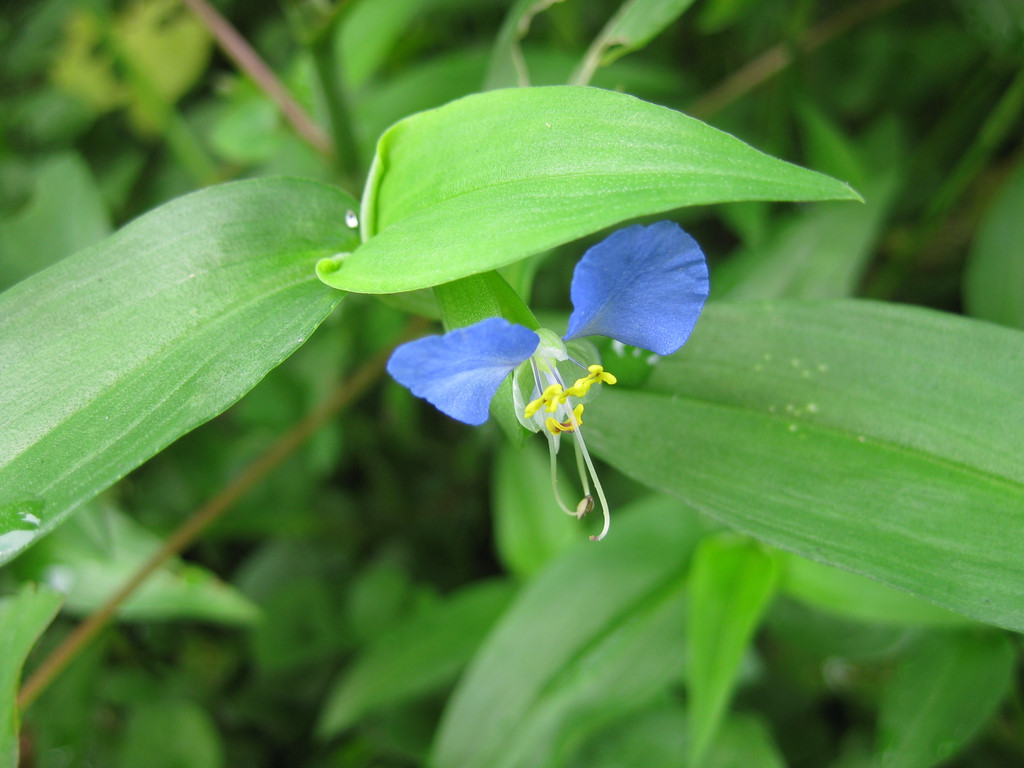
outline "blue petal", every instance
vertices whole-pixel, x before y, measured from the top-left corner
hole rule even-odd
[[[396,380],[452,418],[473,425],[483,424],[488,418],[489,404],[500,385],[512,370],[531,356],[539,344],[539,335],[524,327],[512,324],[502,318],[492,317],[470,326],[453,330],[442,336],[428,336],[400,346],[394,351],[387,365],[388,372]]]
[[[569,321],[567,339],[583,336],[601,335],[663,355],[671,354],[686,342],[699,316],[709,292],[708,272],[704,256],[696,241],[673,222],[663,221],[647,226],[635,225],[618,231],[588,250],[576,266],[571,286],[571,297],[574,309]]]

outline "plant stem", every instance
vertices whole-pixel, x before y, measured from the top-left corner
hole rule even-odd
[[[292,454],[326,422],[367,391],[384,372],[386,362],[396,344],[419,333],[425,325],[424,321],[413,320],[409,323],[398,342],[371,359],[346,380],[338,384],[321,404],[279,439],[263,454],[244,468],[232,481],[184,521],[152,556],[99,608],[73,630],[56,649],[43,660],[19,691],[17,706],[24,712],[49,685],[113,618],[121,604],[170,558],[178,554],[258,483]]]
[[[299,136],[320,154],[333,159],[335,151],[330,138],[313,121],[260,56],[225,18],[205,0],[182,0],[210,31],[225,54],[243,72],[250,77],[269,98],[276,103],[284,116]]]
[[[309,44],[320,86],[320,90],[326,106],[330,122],[331,133],[336,151],[336,161],[346,186],[356,182],[361,176],[359,157],[347,98],[346,89],[334,49],[334,35],[328,30],[320,33]]]

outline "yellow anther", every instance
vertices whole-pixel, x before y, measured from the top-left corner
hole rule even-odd
[[[606,372],[601,365],[594,364],[588,367],[589,372],[587,376],[576,380],[573,386],[565,391],[562,397],[562,402],[568,396],[580,398],[588,393],[590,388],[596,383],[606,383],[610,385],[617,383],[616,377],[610,373]]]
[[[565,432],[570,432],[574,431],[576,427],[583,425],[582,416],[584,408],[584,404],[577,404],[573,411],[575,424],[571,418],[561,423],[552,417],[548,417],[545,423],[546,428],[552,433],[556,435]]]
[[[530,402],[524,409],[524,414],[525,418],[532,418],[541,407],[545,407],[548,412],[554,412],[559,404],[559,399],[563,392],[561,385],[555,383],[547,387],[539,398]]]
[[[596,381],[613,385],[617,382],[617,378],[612,374],[605,371],[601,365],[596,364],[588,367],[589,377]]]

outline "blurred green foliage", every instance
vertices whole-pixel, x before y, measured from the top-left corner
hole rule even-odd
[[[20,735],[23,766],[305,766],[311,768],[679,766],[696,754],[707,768],[920,766],[1005,767],[1024,764],[1024,725],[1017,635],[978,623],[884,585],[721,533],[721,526],[609,469],[602,474],[617,509],[612,538],[597,547],[551,504],[547,465],[533,444],[510,446],[497,426],[468,430],[381,379],[365,398],[328,422],[178,559],[170,562],[126,603],[116,620],[24,714]],[[698,116],[772,154],[852,183],[867,203],[737,203],[676,212],[710,257],[714,300],[870,298],[949,310],[1024,331],[1024,74],[1024,0],[704,0],[681,2],[438,0],[299,0],[215,3],[336,142],[343,117],[353,140],[325,158],[297,135],[267,93],[215,49],[211,31],[176,0],[41,0],[5,7],[0,20],[0,285],[4,290],[178,195],[221,181],[279,175],[317,179],[359,193],[379,135],[396,120],[494,85],[562,83],[595,65],[592,83],[686,112],[720,105]],[[28,659],[32,669],[177,526],[330,394],[336,384],[401,335],[407,310],[435,313],[431,298],[413,294],[386,300],[350,295],[300,348],[231,409],[182,438],[92,502],[61,529],[0,571],[0,768],[13,760],[17,719],[12,698],[21,663],[57,606],[51,587],[66,593],[62,611]],[[509,268],[505,276],[542,314],[565,314],[568,274],[589,238]],[[720,84],[753,60],[753,87],[712,103]],[[859,9],[862,16],[825,41],[821,30]],[[745,591],[728,587],[744,567],[761,575]],[[626,375],[637,386],[652,372],[645,360]],[[645,466],[666,486],[682,475]],[[617,37],[613,18],[632,20],[629,35]],[[776,45],[776,60],[756,58]]]

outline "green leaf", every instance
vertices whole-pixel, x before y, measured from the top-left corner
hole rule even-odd
[[[437,107],[478,90],[480,71],[486,66],[488,51],[481,46],[446,53],[419,63],[414,67],[402,70],[386,81],[375,84],[361,93],[354,110],[359,122],[360,150],[368,166],[372,159],[379,136],[395,122],[416,112]]]
[[[1024,412],[1020,405],[1020,361],[1024,359],[1024,334],[979,322],[923,309],[856,301],[709,304],[688,346],[656,367],[643,392],[607,390],[588,407],[588,438],[594,451],[627,474],[753,536],[810,558],[861,573],[975,619],[1024,630],[1024,575],[1019,562],[1024,543],[1024,456],[1020,449]]]
[[[579,537],[581,530],[579,521],[575,517],[565,514],[557,504],[551,486],[549,462],[542,441],[527,440],[520,448],[504,442],[499,449],[492,488],[492,506],[495,518],[494,529],[496,548],[501,561],[510,572],[521,578],[532,576]],[[558,478],[562,499],[574,499],[582,491],[572,491],[560,472]]]
[[[968,311],[975,316],[1024,330],[1024,218],[1020,215],[1024,207],[1024,163],[1021,163],[991,205],[974,239],[964,278],[964,301]]]
[[[116,509],[101,503],[88,503],[64,525],[17,561],[17,571],[22,578],[43,582],[65,595],[64,609],[76,615],[88,614],[104,604],[162,544],[162,539]],[[123,620],[148,621],[187,618],[234,624],[250,624],[259,617],[259,609],[233,588],[222,582],[207,569],[172,558],[155,573],[119,607],[118,616]]]
[[[926,768],[946,761],[968,743],[994,714],[1012,681],[1015,657],[1013,645],[1004,633],[969,633],[937,634],[928,638],[910,652],[884,691],[880,709],[878,764],[886,768]]]
[[[756,5],[757,0],[709,0],[702,5],[701,13],[698,19],[698,28],[706,34],[713,34],[733,25],[737,21],[742,18],[752,5]]]
[[[170,202],[134,222],[106,240],[26,280],[0,296],[0,494],[0,559],[1,563],[56,526],[70,511],[185,433],[226,409],[302,343],[341,298],[314,279],[313,266],[320,257],[351,247],[355,237],[344,222],[355,201],[338,189],[299,180],[262,179],[213,187]],[[27,532],[9,524],[11,510],[36,529]]]
[[[497,35],[491,54],[484,85],[484,90],[512,87],[524,87],[530,85],[530,80],[520,43],[528,32],[533,18],[561,0],[517,0],[510,8]]]
[[[317,728],[320,737],[328,738],[349,727],[368,713],[424,695],[450,684],[466,664],[487,632],[511,599],[513,591],[509,583],[501,581],[477,582],[440,603],[427,606],[378,638],[349,666],[328,695]]]
[[[866,202],[861,207],[827,202],[801,208],[780,227],[769,242],[749,245],[713,271],[712,280],[717,298],[744,299],[805,298],[841,298],[854,296],[875,250],[883,225],[895,200],[904,176],[901,165],[896,159],[878,157],[875,148],[881,146],[898,155],[903,143],[900,135],[890,123],[882,122],[875,126],[866,138],[855,145],[813,108],[805,105],[801,112],[807,153],[812,163],[836,177],[856,183]]]
[[[121,744],[118,764],[123,768],[134,768],[143,765],[153,768],[178,768],[183,765],[192,768],[219,768],[225,764],[224,748],[215,722],[207,711],[195,703],[182,700],[169,700],[143,704],[134,710]]]
[[[801,212],[780,229],[775,238],[765,246],[744,251],[730,259],[713,273],[712,282],[717,298],[742,299],[799,298],[842,298],[854,295],[875,249],[882,225],[897,191],[897,175],[892,172],[880,172],[863,186],[866,205],[854,206],[838,203],[822,203]]]
[[[594,72],[599,66],[610,64],[622,56],[643,47],[690,7],[694,0],[625,0],[592,43],[579,66],[570,78],[572,84],[588,84]]]
[[[25,207],[12,217],[0,222],[0,288],[5,288],[81,249],[96,243],[109,233],[111,225],[98,188],[87,165],[77,154],[65,153],[50,157],[40,164],[35,174],[33,194]]]
[[[638,216],[652,215],[683,206],[752,199],[788,200],[857,199],[856,193],[840,182],[763,155],[737,139],[675,111],[611,91],[565,86],[492,91],[470,96],[399,122],[381,137],[362,203],[361,232],[365,242],[352,254],[318,263],[319,277],[336,288],[371,293],[390,293],[432,286],[490,270]]]
[[[778,580],[778,569],[772,557],[758,544],[728,533],[703,540],[695,553],[690,580],[690,611],[687,629],[688,647],[687,668],[689,719],[689,765],[701,766],[725,716],[743,656],[775,591]]]
[[[780,551],[776,556],[782,568],[782,590],[787,594],[815,608],[858,621],[911,626],[937,626],[961,625],[971,622],[961,615],[945,610],[912,595],[856,574]]]
[[[685,754],[689,741],[687,711],[676,703],[654,707],[624,721],[614,724],[580,749],[567,764],[567,768],[623,768],[627,766],[642,766],[646,768],[677,768],[688,763],[681,762],[681,755]],[[773,742],[767,727],[754,717],[732,717],[723,724],[719,735],[709,751],[702,765],[706,768],[784,768],[785,762]]]
[[[55,616],[60,606],[61,598],[59,594],[45,588],[38,588],[34,585],[26,585],[16,595],[0,600],[0,764],[7,766],[18,766],[18,728],[19,720],[15,702],[22,665],[33,645]]]
[[[684,585],[690,553],[704,529],[699,517],[682,513],[675,501],[659,496],[616,523],[614,535],[599,544],[583,541],[556,560],[527,586],[483,645],[450,700],[434,744],[430,764],[436,768],[506,768],[549,764],[565,744],[643,705],[682,676],[685,615]]]

